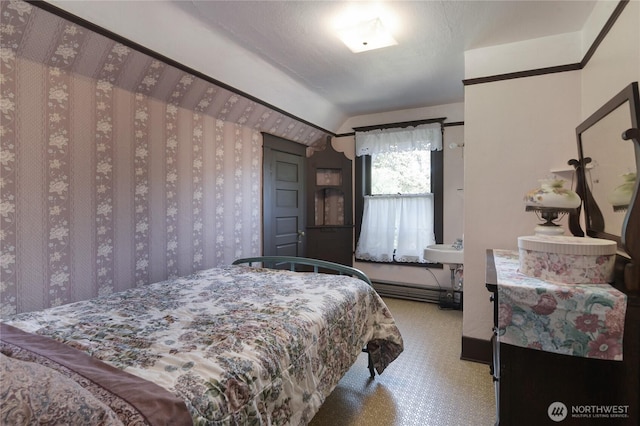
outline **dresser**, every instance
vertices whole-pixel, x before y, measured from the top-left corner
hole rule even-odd
[[[499,256],[505,256],[505,251],[487,250],[486,271],[486,287],[491,294],[490,299],[493,304],[493,360],[491,371],[495,385],[497,418],[496,425],[533,425],[558,424],[589,425],[593,424],[620,425],[640,425],[640,302],[637,294],[627,294],[626,312],[622,348],[622,361],[600,359],[556,353],[541,349],[534,343],[522,346],[501,342],[499,323],[501,309],[512,309],[499,301],[500,269],[506,263],[497,261]],[[527,330],[527,332],[538,332],[547,337],[549,330]],[[517,252],[512,252],[510,262],[517,258]],[[564,337],[572,339],[567,327]],[[555,321],[550,327],[558,327]]]

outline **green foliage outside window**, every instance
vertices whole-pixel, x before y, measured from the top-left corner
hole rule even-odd
[[[392,152],[372,155],[372,166],[371,164],[372,182],[371,191],[372,195],[391,194],[419,194],[431,192],[430,166],[431,155],[431,151],[411,151],[407,152]]]

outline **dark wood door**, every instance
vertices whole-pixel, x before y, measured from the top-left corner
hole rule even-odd
[[[264,133],[263,156],[263,255],[292,256],[305,256],[305,231],[306,227],[305,218],[305,174],[304,170],[306,146]]]

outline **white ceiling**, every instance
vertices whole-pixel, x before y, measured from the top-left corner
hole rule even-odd
[[[459,102],[463,100],[464,50],[519,41],[581,30],[596,1],[387,1],[383,7],[401,23],[394,35],[399,45],[378,50],[354,54],[343,45],[332,30],[332,20],[349,7],[371,6],[371,2],[316,1],[181,1],[181,7],[234,41],[328,100],[348,116],[370,113]]]
[[[575,0],[501,1],[486,0],[466,1],[437,0],[369,2],[359,1],[132,1],[122,2],[49,0],[57,5],[140,44],[301,118],[332,130],[346,118],[366,114],[463,102],[464,54],[466,50],[581,31],[596,2]],[[398,45],[377,50],[354,54],[342,44],[332,29],[333,20],[348,7],[363,7],[374,3],[381,5],[401,24],[394,33]]]

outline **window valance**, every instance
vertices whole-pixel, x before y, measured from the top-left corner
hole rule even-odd
[[[359,156],[390,152],[403,152],[421,150],[442,150],[442,127],[440,123],[429,123],[413,127],[382,129],[378,129],[361,132],[356,132],[355,136],[356,142],[356,155]]]

